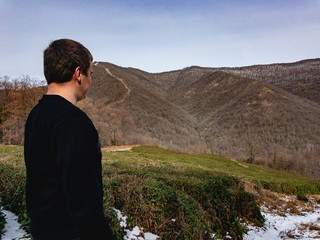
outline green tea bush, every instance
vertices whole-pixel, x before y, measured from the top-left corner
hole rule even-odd
[[[28,230],[29,220],[26,213],[25,198],[25,169],[22,167],[16,166],[9,164],[5,164],[0,162],[0,194],[2,203],[4,208],[14,213],[18,216],[18,220],[22,226],[23,229],[27,231]]]
[[[128,226],[133,227],[137,225],[144,228],[148,231],[158,235],[165,239],[203,239],[202,236],[205,230],[210,231],[205,217],[201,213],[200,204],[193,198],[187,195],[181,191],[162,182],[149,177],[140,177],[133,175],[126,174],[114,176],[118,180],[111,179],[105,187],[105,191],[114,202],[113,205],[125,213],[128,217]],[[114,184],[116,182],[119,184]]]
[[[255,203],[255,199],[253,195],[247,192],[246,192],[242,189],[240,189],[236,194],[235,198],[234,199],[234,203],[235,209],[239,215],[240,215],[243,220],[248,221],[260,227],[262,227],[265,220],[264,219],[257,204]]]
[[[297,198],[298,200],[307,202],[308,200],[308,199],[305,194],[299,193],[297,196]]]
[[[106,207],[104,212],[110,227],[116,240],[122,240],[124,235],[120,228],[120,227],[116,212],[110,207]]]
[[[310,194],[320,193],[320,182],[315,182],[317,181],[311,182],[310,180],[311,184],[302,184],[298,182],[297,183],[293,183],[287,182],[289,183],[282,182],[284,183],[278,182],[261,182],[262,186],[264,189],[268,189],[274,192],[289,194],[296,195],[296,196]],[[307,181],[309,180],[304,180]]]
[[[158,235],[163,239],[209,239],[210,233],[222,237],[229,235],[234,239],[242,239],[242,235],[246,232],[246,228],[240,224],[240,219],[245,219],[262,227],[264,221],[253,195],[249,194],[239,187],[239,180],[232,177],[222,176],[214,176],[206,172],[193,172],[189,169],[183,173],[166,168],[159,168],[152,167],[145,169],[126,171],[122,170],[112,175],[104,178],[106,198],[111,206],[114,206],[124,212],[128,217],[128,227],[143,226],[146,230]]]
[[[1,240],[2,231],[5,225],[6,221],[2,212],[1,213],[1,208],[2,206],[0,201],[0,238]]]
[[[211,176],[204,179],[199,183],[188,190],[186,192],[196,199],[197,199],[206,213],[211,226],[211,231],[217,233],[221,236],[226,236],[228,232],[233,239],[241,239],[242,236],[247,230],[240,224],[239,219],[247,219],[252,223],[256,223],[257,225],[262,226],[264,221],[257,204],[253,195],[243,191],[239,186],[239,181],[235,178],[223,176]]]

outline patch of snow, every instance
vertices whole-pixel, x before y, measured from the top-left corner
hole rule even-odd
[[[7,210],[5,210],[2,208],[1,210],[4,215],[6,222],[6,223],[2,232],[3,232],[2,238],[0,239],[4,240],[21,239],[21,240],[24,239],[28,240],[25,237],[26,233],[22,228],[21,230],[21,225],[19,224],[17,220],[18,218],[15,214]]]
[[[261,228],[248,225],[249,232],[242,238],[245,240],[278,240],[292,238],[303,240],[320,239],[320,235],[318,230],[312,230],[307,226],[316,226],[316,229],[320,227],[320,204],[315,204],[313,211],[301,211],[301,215],[296,215],[287,213],[285,216],[280,216],[274,213],[270,213],[267,208],[261,207],[262,213],[266,219],[265,226]],[[1,208],[0,211],[3,212],[6,222],[5,226],[3,230],[2,240],[30,240],[30,238],[25,238],[26,232],[21,229],[21,225],[17,221],[17,216],[11,212]],[[131,230],[127,228],[127,216],[124,216],[120,210],[113,208],[116,211],[120,226],[126,234],[123,238],[125,240],[157,240],[159,236],[148,232],[144,233],[142,228],[136,226]],[[210,236],[214,238],[214,234]],[[175,222],[175,219],[171,220]]]
[[[148,232],[146,233],[144,233],[145,240],[155,240],[159,238],[160,237],[156,235]]]
[[[117,213],[117,217],[120,224],[121,229],[122,228],[126,228],[127,226],[126,222],[127,218],[127,216],[123,216],[120,210],[119,210],[115,208],[113,208],[116,213]]]
[[[25,231],[21,229],[21,225],[17,222],[18,217],[13,213],[2,208],[0,210],[3,212],[6,222],[5,226],[3,230],[2,240],[29,240],[31,239],[25,237],[26,233]],[[124,231],[127,234],[122,238],[125,240],[156,240],[160,237],[156,235],[148,232],[146,233],[143,232],[143,228],[140,229],[138,226],[135,227],[131,230],[127,229],[127,216],[123,216],[120,210],[113,208],[117,214],[120,226]]]
[[[314,211],[308,212],[301,212],[302,215],[296,215],[287,213],[285,216],[280,216],[274,213],[270,213],[266,212],[267,208],[261,208],[262,214],[265,218],[266,222],[264,227],[260,228],[252,226],[248,226],[249,230],[247,234],[243,239],[246,240],[275,240],[288,239],[289,237],[302,240],[315,239],[317,238],[320,239],[320,233],[316,230],[310,230],[307,226],[311,224],[315,225],[320,228],[320,204],[315,204]]]
[[[131,232],[129,229],[125,229],[123,230],[127,233],[126,234],[123,239],[126,240],[140,240],[145,239],[140,236],[141,234],[140,235],[141,229],[140,231],[139,227],[136,226],[136,228],[135,226]]]
[[[120,227],[123,229],[126,234],[123,238],[123,240],[156,240],[161,237],[154,234],[148,232],[146,233],[143,232],[143,228],[140,229],[138,226],[136,226],[131,230],[126,228],[127,226],[126,219],[127,221],[127,216],[123,216],[121,211],[115,208],[112,208],[116,211],[118,219],[120,223]]]
[[[226,239],[232,239],[231,235],[230,237],[228,231],[227,234],[225,238]]]

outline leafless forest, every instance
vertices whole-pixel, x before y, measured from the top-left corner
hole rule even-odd
[[[189,153],[212,153],[251,163],[255,163],[316,179],[320,178],[320,59],[313,59],[290,64],[281,64],[265,65],[236,68],[203,68],[195,66],[176,71],[153,74],[130,68],[124,68],[108,63],[94,63],[93,83],[86,99],[78,103],[79,107],[85,111],[93,121],[98,131],[102,145],[139,144],[157,145],[166,148]],[[28,113],[46,91],[45,84],[25,76],[15,80],[5,76],[0,78],[0,103],[1,121],[0,129],[1,143],[23,145],[24,125]]]

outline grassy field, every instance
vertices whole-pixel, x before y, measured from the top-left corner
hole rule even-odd
[[[301,193],[306,194],[314,194],[320,192],[320,181],[314,181],[295,175],[261,166],[252,164],[240,164],[225,157],[209,154],[189,154],[179,153],[151,146],[144,146],[132,149],[136,153],[140,153],[146,160],[152,164],[151,160],[160,164],[163,166],[170,166],[181,170],[186,169],[196,171],[220,174],[224,174],[238,178],[242,180],[248,180],[264,188],[277,192],[291,194],[297,194]]]
[[[252,182],[260,188],[265,188],[275,192],[300,195],[315,194],[320,194],[320,182],[310,180],[290,174],[251,164],[241,165],[239,163],[220,156],[205,154],[189,154],[179,153],[151,146],[134,147],[131,152],[103,152],[103,176],[105,200],[105,212],[118,239],[122,239],[122,234],[114,211],[112,207],[119,209],[128,217],[127,223],[132,227],[138,225],[148,231],[158,235],[163,239],[210,239],[211,234],[222,238],[228,234],[234,239],[241,239],[246,230],[241,221],[247,221],[262,227],[264,221],[254,196],[244,190],[243,182]],[[26,228],[28,221],[25,213],[24,196],[24,190],[25,172],[23,158],[23,146],[8,146],[0,145],[0,196],[5,207],[19,215],[19,219]]]

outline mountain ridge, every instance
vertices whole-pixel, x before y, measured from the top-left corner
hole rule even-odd
[[[311,59],[294,63],[259,65],[237,68],[205,68],[193,66],[178,70],[154,74],[133,68],[124,68],[108,62],[94,62],[93,69],[92,84],[85,99],[76,104],[89,115],[97,129],[102,146],[126,144],[156,145],[160,147],[187,153],[214,153],[243,161],[256,163],[318,179],[320,178],[320,98],[320,59]],[[1,113],[0,136],[3,144],[23,144],[23,127],[28,113],[45,91],[28,78],[11,82],[6,76],[0,80],[0,107]]]
[[[318,154],[320,142],[320,110],[320,85],[320,58],[290,63],[263,65],[257,65],[235,68],[213,68],[193,66],[178,70],[159,73],[150,73],[134,68],[125,68],[106,62],[95,62],[93,69],[93,82],[86,101],[92,102],[93,109],[99,107],[97,111],[104,112],[94,124],[107,126],[114,129],[103,132],[104,140],[103,144],[109,145],[114,143],[131,144],[151,144],[179,151],[197,153],[205,152],[221,154],[244,161],[257,161],[265,165],[282,165],[284,169],[297,168],[300,163],[311,160],[301,160],[312,151]],[[129,88],[131,92],[123,99]]]

